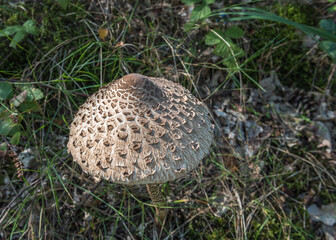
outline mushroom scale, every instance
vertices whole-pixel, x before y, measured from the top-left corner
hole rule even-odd
[[[190,171],[197,167],[200,161],[208,154],[213,137],[212,126],[206,106],[182,86],[162,78],[145,77],[139,74],[129,74],[101,88],[94,94],[80,107],[70,127],[68,150],[72,155],[75,161],[82,167],[83,171],[89,173],[95,177],[102,178],[118,183],[127,184],[157,184],[171,181],[184,176]]]

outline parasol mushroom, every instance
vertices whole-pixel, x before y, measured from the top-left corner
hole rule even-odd
[[[182,86],[162,78],[147,77],[139,74],[129,74],[101,88],[95,93],[80,107],[70,127],[70,134],[68,146],[68,150],[84,172],[91,174],[95,178],[102,178],[116,183],[133,185],[138,184],[146,184],[149,195],[155,205],[156,213],[159,221],[163,222],[167,213],[166,209],[161,206],[166,202],[161,192],[161,184],[187,175],[187,173],[196,168],[201,160],[207,155],[213,138],[212,127],[207,107]]]

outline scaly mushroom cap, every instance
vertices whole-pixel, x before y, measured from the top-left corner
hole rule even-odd
[[[196,98],[186,89],[180,85],[161,78],[146,77],[139,74],[129,74],[101,88],[86,101],[79,109],[70,127],[70,134],[68,146],[68,150],[72,155],[75,161],[82,167],[83,171],[89,173],[95,177],[102,178],[118,183],[129,184],[139,184],[162,183],[180,178],[198,166],[199,162],[207,155],[213,138],[212,127],[206,106]]]

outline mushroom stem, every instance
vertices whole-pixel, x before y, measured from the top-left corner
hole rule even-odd
[[[157,216],[155,220],[157,225],[162,225],[167,214],[167,209],[163,207],[166,202],[166,200],[161,191],[161,184],[148,184],[146,185],[148,193],[152,201],[155,206],[156,214]]]

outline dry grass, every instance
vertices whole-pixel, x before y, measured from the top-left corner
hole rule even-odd
[[[186,8],[177,0],[159,3],[124,1],[97,1],[83,4],[83,9],[77,11],[86,15],[75,24],[86,32],[65,40],[47,52],[42,51],[24,65],[24,69],[15,73],[7,71],[5,64],[1,65],[0,77],[11,81],[15,85],[32,83],[43,91],[44,97],[39,103],[38,111],[21,114],[24,118],[21,123],[25,133],[18,146],[13,146],[1,154],[0,165],[0,239],[324,239],[319,225],[310,221],[305,209],[308,204],[315,202],[322,204],[336,201],[335,152],[327,154],[325,148],[318,146],[320,139],[312,137],[312,132],[294,129],[299,125],[308,130],[309,120],[297,125],[293,124],[304,112],[290,118],[281,114],[275,114],[271,106],[264,102],[253,105],[248,100],[258,88],[241,72],[231,75],[229,70],[216,62],[216,56],[204,45],[203,38],[208,26],[187,33],[182,29],[186,21]],[[77,110],[87,97],[101,86],[128,73],[133,72],[154,76],[161,76],[180,83],[206,102],[212,112],[216,130],[216,137],[211,153],[198,168],[183,179],[163,185],[163,190],[169,201],[170,213],[165,222],[165,228],[159,230],[154,223],[154,208],[150,203],[145,187],[127,187],[104,181],[96,183],[73,162],[66,149],[68,126]],[[266,136],[255,139],[236,140],[238,146],[256,145],[254,155],[238,155],[237,150],[224,132],[227,120],[217,115],[215,106],[222,106],[228,98],[229,103],[219,110],[225,113],[239,113],[265,129],[267,124],[271,130]],[[269,55],[278,45],[272,45],[251,53],[248,33],[239,43],[250,56],[259,53],[250,62],[254,70],[244,66],[242,70],[258,82],[267,76],[263,67],[269,63]],[[31,150],[23,165],[23,179],[18,178],[13,162],[20,153],[27,149]],[[98,37],[98,30],[101,26],[109,29],[105,43]],[[285,139],[288,129],[292,130],[297,143],[292,145]],[[67,19],[71,19],[71,13],[60,12]],[[321,53],[315,49],[316,54],[310,57],[320,57]],[[326,102],[331,103],[336,99],[329,97]],[[329,123],[335,127],[335,119]],[[287,99],[283,99],[283,104],[288,104]],[[323,55],[323,60],[330,64]],[[336,139],[332,136],[333,145]]]

